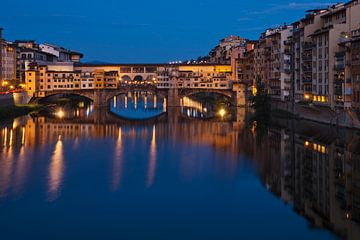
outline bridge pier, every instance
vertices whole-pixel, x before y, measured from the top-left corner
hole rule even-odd
[[[234,103],[236,107],[245,107],[246,105],[246,85],[243,83],[239,83],[237,82],[233,84],[233,95]]]
[[[93,103],[95,108],[107,107],[107,91],[106,91],[102,89],[96,89],[95,91],[94,89],[93,99]]]
[[[170,107],[180,107],[180,101],[179,92],[177,88],[170,88],[168,91],[168,97],[167,106]]]

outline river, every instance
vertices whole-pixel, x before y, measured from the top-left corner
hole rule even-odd
[[[278,120],[270,126],[260,127],[248,121],[246,111],[240,108],[232,119],[212,118],[202,118],[204,109],[198,105],[179,108],[166,108],[166,101],[160,97],[130,95],[125,104],[125,96],[115,98],[111,105],[111,112],[106,109],[97,110],[88,105],[72,111],[66,110],[52,116],[32,115],[0,123],[0,239],[216,239],[360,239],[360,135],[356,132],[303,121]],[[132,119],[137,115],[134,109],[138,109],[141,121]],[[129,113],[119,117],[117,113],[123,114],[129,108]]]

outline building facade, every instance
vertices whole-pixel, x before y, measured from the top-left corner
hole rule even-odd
[[[13,89],[13,82],[16,78],[16,48],[13,43],[7,41],[2,38],[2,30],[0,27],[0,81],[0,87],[8,89],[9,87]]]
[[[66,63],[55,63],[51,65],[39,65],[35,63],[30,63],[26,71],[25,80],[26,90],[31,97],[45,97],[50,92],[56,92],[102,89],[116,89],[128,85],[139,85],[150,84],[154,85],[159,89],[177,89],[181,88],[202,89],[212,89],[225,90],[232,89],[233,84],[232,77],[231,65],[198,64],[192,65],[188,64],[180,65],[163,64],[155,65],[142,65],[138,64],[130,65],[94,65]]]
[[[246,44],[247,40],[241,37],[237,36],[229,36],[229,37],[222,39],[219,44],[210,51],[209,55],[210,59],[209,58],[210,63],[215,64],[221,64],[230,65],[231,63],[231,59],[233,50],[235,50],[236,52],[237,47],[241,47],[243,51],[246,47]]]

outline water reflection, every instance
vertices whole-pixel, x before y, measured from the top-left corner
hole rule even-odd
[[[52,201],[56,200],[56,199],[59,195],[60,188],[62,184],[64,171],[64,157],[63,148],[62,137],[63,136],[59,135],[58,140],[55,146],[55,149],[51,158],[49,169],[49,184],[48,182],[49,188],[49,200]]]
[[[112,189],[113,191],[117,191],[120,186],[122,170],[123,158],[123,150],[122,133],[122,129],[120,126],[118,130],[118,135],[117,139],[116,144],[114,155],[113,174]]]
[[[150,147],[150,151],[149,164],[147,176],[147,186],[150,187],[153,185],[155,176],[156,166],[156,157],[157,159],[156,152],[156,127],[154,124],[152,131],[152,135]]]
[[[110,111],[116,115],[123,118],[127,119],[140,120],[153,118],[158,116],[165,112],[167,108],[167,102],[166,97],[161,97],[151,92],[128,92],[130,93],[120,95],[114,97],[110,103]]]
[[[154,211],[159,211],[168,204],[173,208],[171,195],[181,198],[176,204],[184,209],[199,209],[208,213],[210,209],[204,203],[212,201],[208,195],[201,195],[200,192],[210,192],[215,200],[209,204],[213,208],[221,205],[222,214],[230,212],[236,217],[250,208],[268,209],[267,198],[254,199],[245,205],[242,200],[255,191],[262,191],[254,182],[247,187],[236,187],[243,181],[250,181],[242,176],[244,170],[248,175],[255,171],[255,179],[261,181],[264,189],[277,197],[291,207],[294,212],[306,219],[313,229],[328,229],[344,238],[358,239],[360,235],[360,137],[356,131],[340,130],[309,122],[295,122],[280,120],[273,126],[261,129],[254,124],[244,125],[244,112],[238,112],[238,119],[231,122],[197,121],[184,116],[180,108],[170,110],[166,117],[139,122],[126,121],[107,113],[95,111],[90,115],[80,113],[78,118],[65,119],[49,118],[41,116],[23,118],[0,125],[0,207],[9,206],[15,197],[25,198],[28,202],[16,202],[19,209],[24,209],[31,204],[45,211],[38,199],[45,192],[48,200],[53,202],[70,201],[91,195],[96,200],[86,199],[92,204],[120,202],[128,208],[133,200],[137,206],[145,203],[138,199],[149,199],[163,204],[148,206]],[[299,222],[280,218],[278,214],[288,211],[287,207],[281,205],[274,207],[273,219],[289,223],[292,229],[297,229]],[[139,106],[139,99],[143,99],[143,107],[150,108],[160,103],[156,96],[144,98],[141,94],[135,96]],[[274,231],[280,232],[285,230],[261,218],[256,218],[258,226],[271,225]],[[116,104],[125,104],[128,98],[129,103],[136,100],[127,96],[117,98]],[[118,214],[128,214],[124,209],[119,210],[121,204],[108,206]],[[304,237],[316,239],[314,232],[308,229]],[[222,218],[224,225],[231,226],[233,219]],[[248,222],[244,219],[240,223],[246,227]],[[218,229],[227,230],[223,225],[219,224]],[[138,210],[137,214],[142,217],[143,211]],[[109,188],[114,195],[108,195]],[[84,159],[80,164],[76,159]],[[231,205],[227,200],[232,199]],[[195,200],[190,197],[196,195]],[[182,200],[186,206],[181,205]],[[240,228],[236,226],[232,230]]]

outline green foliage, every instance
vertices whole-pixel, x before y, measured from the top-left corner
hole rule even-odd
[[[5,107],[0,109],[0,120],[8,119],[10,118],[14,118],[25,115],[38,110],[42,107],[40,105],[30,104],[28,105],[21,105]]]
[[[252,99],[253,106],[255,110],[255,119],[258,123],[265,123],[269,121],[270,119],[271,106],[270,103],[270,98],[265,88],[263,83],[261,81],[257,81],[257,85],[256,86],[257,90],[257,94]]]

